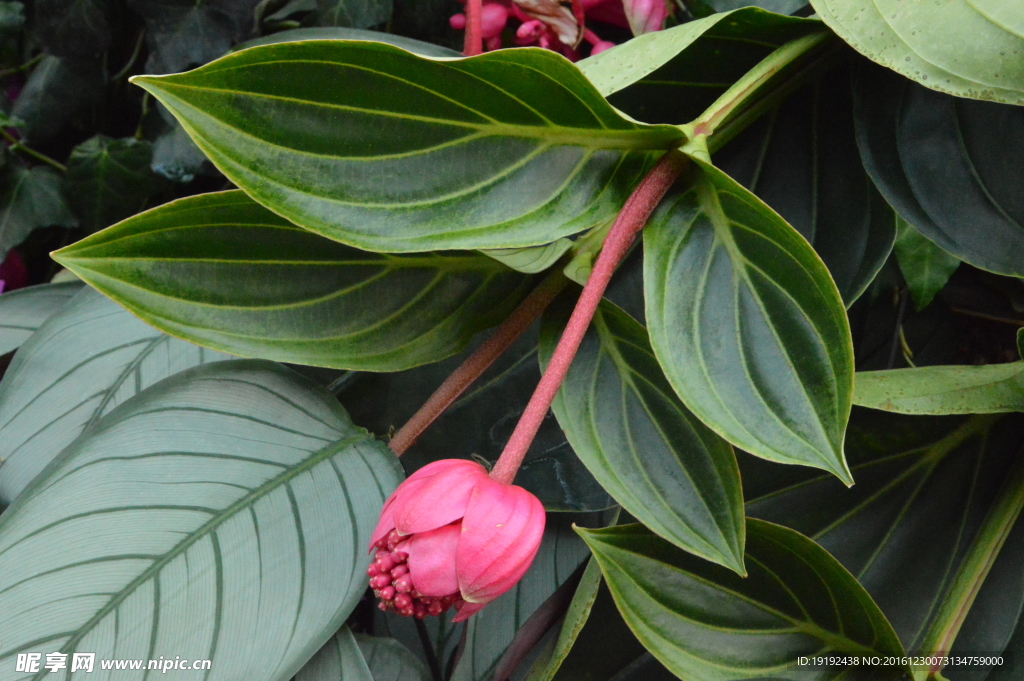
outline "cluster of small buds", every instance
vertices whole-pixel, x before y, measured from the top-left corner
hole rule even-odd
[[[392,610],[400,615],[423,619],[427,616],[438,616],[462,600],[458,593],[437,597],[424,596],[415,590],[407,563],[408,554],[396,549],[407,538],[400,535],[397,530],[392,530],[387,536],[381,539],[374,545],[377,549],[373,560],[367,570],[370,586],[379,600],[379,608],[384,611]]]

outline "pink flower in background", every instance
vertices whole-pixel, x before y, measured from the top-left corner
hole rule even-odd
[[[456,622],[466,619],[516,584],[529,567],[539,547],[545,524],[545,513],[540,500],[522,488],[493,481],[482,466],[469,460],[448,459],[430,463],[404,481],[386,502],[371,540],[371,550],[377,549],[368,571],[370,585],[380,600],[380,608],[406,616],[440,615],[453,605],[457,610]]]
[[[9,291],[27,286],[28,281],[28,270],[22,259],[16,250],[12,250],[8,252],[5,260],[0,264],[0,294],[5,290]]]
[[[664,0],[621,0],[631,30],[635,36],[661,30],[662,25],[668,14],[667,8]]]

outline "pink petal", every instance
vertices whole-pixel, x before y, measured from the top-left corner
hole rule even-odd
[[[401,534],[406,535],[429,531],[449,524],[462,518],[474,487],[481,481],[489,479],[486,470],[476,462],[465,460],[446,460],[457,462],[444,467],[434,474],[416,478],[416,474],[403,482],[395,499],[393,509],[395,526]]]
[[[414,588],[423,595],[437,597],[449,595],[458,591],[458,581],[455,568],[456,564],[455,556],[460,536],[460,525],[456,523],[426,532],[414,534],[404,544],[402,550],[408,553],[409,574],[412,578]]]
[[[513,586],[528,569],[540,546],[546,519],[544,508],[536,497],[520,487],[498,483],[489,478],[475,487],[464,516],[456,559],[460,591],[465,600],[482,604],[493,600]]]
[[[465,620],[477,612],[483,609],[486,605],[485,603],[471,603],[463,601],[461,605],[456,607],[457,613],[452,620],[453,623],[457,623]]]
[[[393,519],[393,504],[394,494],[384,503],[378,523],[371,536],[369,550],[371,553],[373,551],[377,542],[388,535],[395,527]]]

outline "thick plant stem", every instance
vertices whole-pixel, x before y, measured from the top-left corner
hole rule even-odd
[[[463,54],[468,57],[481,54],[483,50],[482,29],[482,0],[466,0],[465,9],[466,22]]]
[[[543,375],[507,444],[491,473],[492,479],[507,484],[512,482],[572,362],[614,272],[658,203],[689,163],[687,157],[674,149],[665,154],[628,199],[604,241],[602,249]]]
[[[499,357],[517,340],[566,285],[568,280],[559,268],[544,279],[478,349],[451,374],[389,442],[389,447],[400,457],[432,423]]]

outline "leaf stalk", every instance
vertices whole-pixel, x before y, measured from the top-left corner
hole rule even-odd
[[[10,144],[10,149],[14,151],[19,151],[37,160],[49,165],[62,173],[67,171],[67,167],[53,159],[25,145],[19,140],[5,130],[0,127],[0,136]]]

